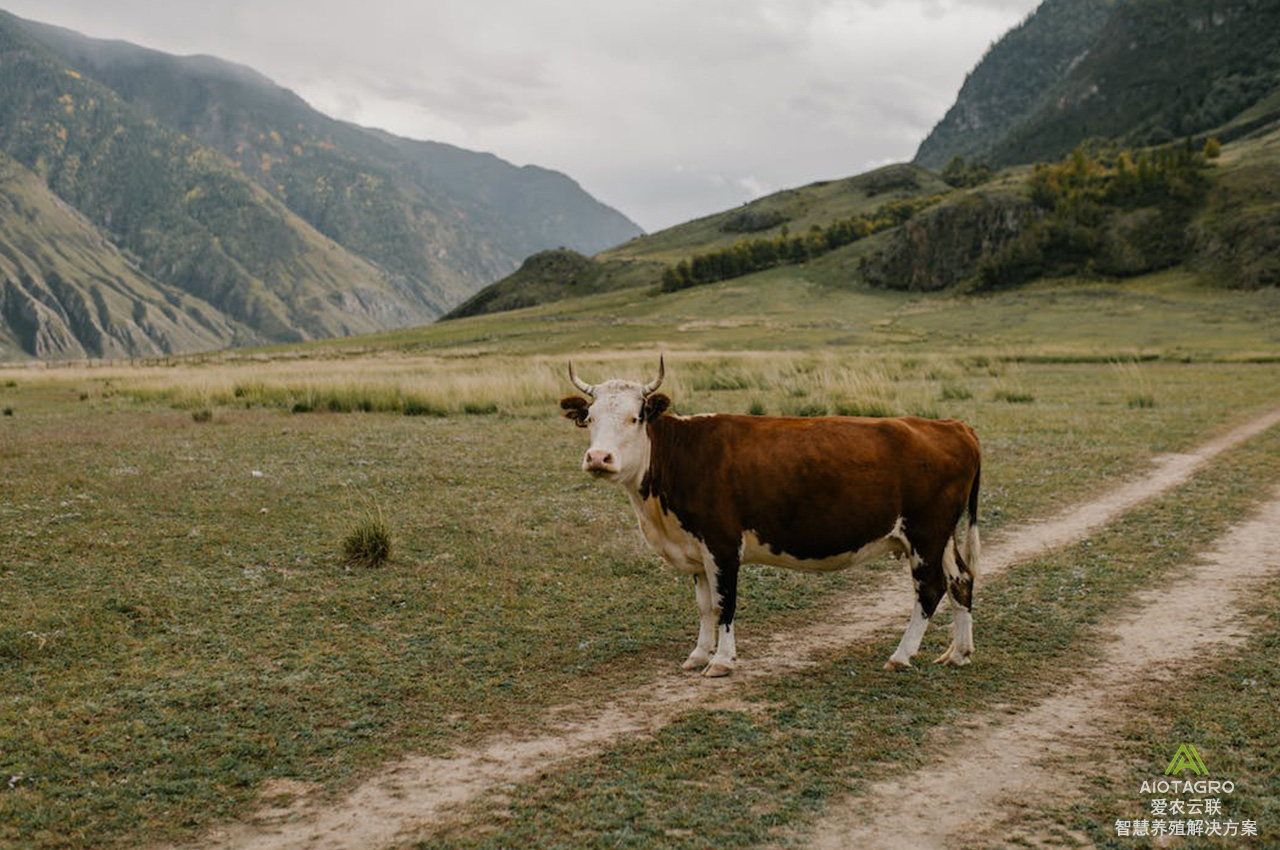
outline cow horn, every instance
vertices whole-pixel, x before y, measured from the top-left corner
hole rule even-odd
[[[571,381],[580,391],[594,398],[595,394],[595,387],[586,383],[579,379],[576,375],[571,360],[568,363],[568,374]]]
[[[657,390],[662,383],[665,373],[664,357],[660,354],[660,363],[657,377],[651,382],[647,384],[643,387],[643,392],[646,396]]]

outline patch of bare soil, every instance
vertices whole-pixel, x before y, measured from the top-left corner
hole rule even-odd
[[[596,754],[624,736],[654,733],[685,710],[726,702],[751,682],[812,666],[853,642],[905,627],[913,597],[905,570],[870,593],[850,593],[815,617],[814,624],[776,634],[757,652],[765,637],[746,632],[740,666],[731,678],[709,679],[679,671],[674,660],[670,669],[655,670],[647,683],[594,710],[571,705],[552,713],[536,735],[506,735],[448,757],[410,757],[390,765],[334,803],[306,796],[290,805],[270,804],[248,821],[214,828],[194,847],[245,850],[284,850],[288,848],[372,850],[422,835],[449,816],[451,812],[497,786],[531,780],[559,763]],[[984,551],[980,572],[988,577],[1032,556],[1079,540],[1134,506],[1188,479],[1196,469],[1227,449],[1280,422],[1279,410],[1236,428],[1189,453],[1161,456],[1150,473],[1047,521],[1012,530]],[[975,624],[981,652],[981,619]]]
[[[1185,580],[1141,594],[1130,615],[1105,630],[1113,640],[1093,671],[1062,692],[1013,717],[995,712],[974,721],[978,727],[953,731],[935,763],[900,779],[878,783],[854,802],[835,805],[814,831],[813,850],[909,848],[913,850],[947,850],[975,840],[982,846],[998,846],[1016,830],[1023,801],[1049,798],[1064,800],[1062,763],[1087,762],[1115,748],[1114,730],[1123,696],[1136,689],[1156,686],[1172,680],[1200,658],[1243,642],[1252,623],[1244,615],[1252,592],[1262,580],[1280,573],[1280,490],[1253,519],[1226,535]]]

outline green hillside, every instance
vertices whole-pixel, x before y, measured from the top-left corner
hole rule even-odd
[[[697,254],[717,251],[757,239],[775,240],[787,233],[802,238],[815,227],[823,227],[844,219],[871,214],[888,204],[947,193],[951,188],[936,175],[913,165],[892,165],[849,178],[821,182],[772,194],[732,209],[630,240],[590,258],[557,250],[530,258],[517,272],[490,285],[446,316],[452,318],[511,309],[564,298],[633,287],[659,285],[667,267]]]
[[[1122,280],[1174,268],[1217,289],[1256,289],[1280,283],[1280,122],[1260,127],[1209,156],[1187,142],[1136,150],[1113,145],[1092,153],[1082,148],[1056,162],[1008,168],[973,186],[952,187],[915,166],[897,166],[847,180],[779,193],[750,205],[632,241],[591,258],[568,251],[545,252],[530,258],[516,273],[486,288],[447,317],[459,318],[562,301],[564,311],[582,297],[621,290],[662,300],[675,290],[728,281],[778,280],[792,274],[833,291],[981,292],[1021,287],[1045,278],[1069,277],[1099,281]],[[892,183],[891,191],[868,191]],[[784,238],[791,223],[800,229]]]
[[[1280,91],[1280,3],[1275,0],[1124,0],[1046,0],[1027,21],[998,41],[971,73],[952,108],[920,147],[915,161],[937,169],[956,155],[1000,165],[1057,159],[1085,140],[1104,139],[1132,146],[1153,145],[1237,123],[1239,116]]]

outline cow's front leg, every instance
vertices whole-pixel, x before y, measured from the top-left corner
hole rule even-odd
[[[739,558],[736,549],[717,554],[710,553],[706,561],[708,577],[711,581],[710,589],[718,611],[716,626],[716,650],[702,674],[708,677],[720,677],[730,675],[736,663],[736,648],[733,624],[736,607],[737,584],[739,568]]]
[[[714,596],[709,580],[704,572],[694,575],[695,595],[699,612],[699,632],[696,646],[682,665],[683,669],[690,670],[705,668],[716,648],[717,628],[717,620]]]

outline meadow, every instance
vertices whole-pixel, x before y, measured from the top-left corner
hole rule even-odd
[[[284,779],[334,795],[405,752],[447,753],[498,732],[538,728],[551,706],[597,704],[685,656],[696,630],[691,588],[643,548],[624,497],[578,470],[585,437],[558,415],[567,355],[584,378],[650,377],[663,351],[676,410],[803,415],[920,415],[966,419],[983,439],[983,534],[1050,513],[1144,470],[1156,454],[1184,450],[1226,425],[1280,405],[1280,320],[1273,291],[1224,296],[1173,274],[1123,285],[1061,282],[974,300],[831,290],[819,265],[660,297],[633,291],[356,340],[148,362],[0,368],[0,843],[20,848],[121,847],[163,840],[188,841],[215,822],[246,816]],[[761,694],[776,711],[688,716],[657,741],[629,745],[517,795],[516,818],[483,808],[430,847],[565,841],[574,812],[591,813],[574,846],[694,846],[685,829],[753,845],[799,829],[829,795],[854,786],[861,774],[800,743],[831,740],[832,752],[884,771],[914,763],[912,737],[949,715],[940,672],[881,682],[877,646],[855,648],[806,683],[789,681]],[[1138,566],[1099,575],[1098,608],[1062,606],[1059,598],[1088,549],[1005,576],[989,592],[991,630],[1011,640],[957,679],[965,705],[1019,698],[1053,671],[1033,650],[1061,653],[1145,577],[1170,566],[1169,554],[1142,550],[1142,537],[1204,523],[1177,551],[1190,551],[1260,497],[1261,483],[1279,479],[1273,433],[1105,540]],[[775,801],[746,826],[721,823],[724,813],[672,803],[672,789],[729,790],[724,772],[699,776],[689,760],[772,741],[751,770],[801,758],[813,777]],[[743,581],[740,653],[749,658],[752,637],[814,617],[834,595],[877,584],[890,562],[827,578],[752,567]],[[391,562],[371,569],[343,562],[342,536],[373,508],[388,520],[394,543]],[[678,822],[625,838],[629,805],[669,812]],[[842,707],[881,699],[883,712],[838,734]],[[1041,598],[1047,632],[1039,634],[1016,612],[1019,593]],[[911,735],[882,738],[905,711]],[[849,743],[851,736],[885,743],[869,753]]]

